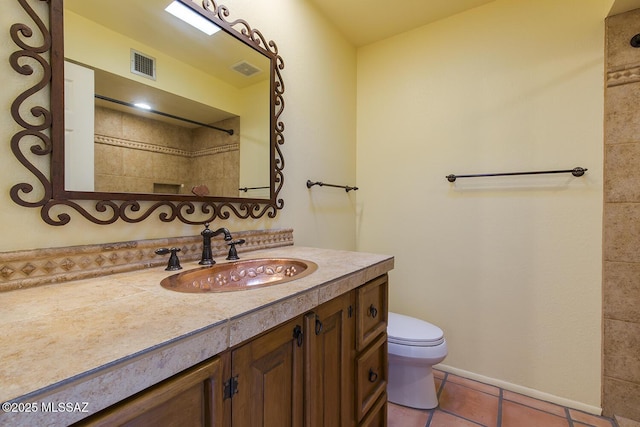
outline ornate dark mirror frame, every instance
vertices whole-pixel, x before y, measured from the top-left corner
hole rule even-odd
[[[265,215],[274,219],[278,210],[283,208],[284,201],[278,198],[284,179],[283,173],[284,161],[280,147],[284,142],[283,132],[284,126],[280,119],[284,106],[284,85],[280,72],[285,66],[274,41],[267,41],[260,32],[241,19],[227,20],[229,13],[227,8],[210,0],[202,0],[199,5],[187,0],[178,0],[213,22],[229,34],[269,58],[271,66],[270,187],[270,199],[206,197],[186,195],[84,192],[64,190],[64,103],[63,0],[17,0],[37,26],[42,42],[38,47],[28,44],[34,30],[26,24],[16,23],[10,27],[11,38],[20,50],[13,52],[8,61],[15,71],[26,76],[34,75],[34,70],[30,64],[37,63],[42,69],[42,79],[17,97],[11,107],[12,118],[23,128],[11,138],[11,148],[15,156],[34,176],[40,183],[42,194],[39,200],[30,200],[29,195],[35,188],[29,183],[18,183],[9,190],[12,200],[20,206],[40,209],[41,218],[49,225],[66,225],[72,218],[66,211],[74,210],[93,223],[107,225],[120,219],[129,223],[141,222],[156,213],[161,221],[168,222],[176,219],[188,224],[202,224],[218,218],[227,219],[233,214],[239,218],[259,218]],[[41,106],[28,107],[26,100],[48,87],[50,91],[50,110]],[[28,4],[31,2],[48,2],[50,20],[48,29],[36,11]],[[38,165],[43,164],[41,158],[50,160],[50,178]]]

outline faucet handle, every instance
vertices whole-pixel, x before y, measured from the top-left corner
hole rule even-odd
[[[168,264],[165,270],[168,271],[173,271],[182,269],[177,254],[182,249],[174,247],[170,249],[166,248],[162,248],[155,250],[155,253],[159,255],[165,255],[169,253],[171,254],[169,258]]]
[[[237,253],[236,247],[234,246],[246,243],[245,239],[239,239],[237,240],[232,240],[226,244],[230,246],[230,247],[228,255],[227,260],[238,260],[240,259]]]

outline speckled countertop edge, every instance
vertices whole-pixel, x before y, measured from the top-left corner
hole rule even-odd
[[[307,259],[318,264],[318,270],[307,277],[270,287],[229,293],[187,294],[166,290],[159,285],[161,279],[174,273],[165,271],[162,267],[29,289],[0,293],[0,342],[11,344],[0,346],[0,402],[88,402],[89,413],[33,414],[0,412],[0,425],[6,421],[13,425],[65,425],[106,407],[311,309],[392,269],[393,256],[293,246],[242,253],[242,258],[283,257]],[[199,267],[196,262],[183,263],[184,270]]]

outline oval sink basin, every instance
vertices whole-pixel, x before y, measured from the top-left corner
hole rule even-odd
[[[167,289],[180,292],[191,293],[224,292],[253,289],[280,284],[307,276],[317,269],[317,264],[306,260],[290,258],[262,258],[260,259],[248,259],[189,270],[167,277],[161,281],[161,286]]]

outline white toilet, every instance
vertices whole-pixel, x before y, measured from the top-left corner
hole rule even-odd
[[[444,360],[447,355],[447,346],[442,330],[436,326],[422,320],[400,314],[389,312],[387,329],[388,341],[388,360],[389,364],[387,394],[390,402],[409,407],[423,409],[431,409],[437,407],[438,403],[433,374],[432,366]]]

